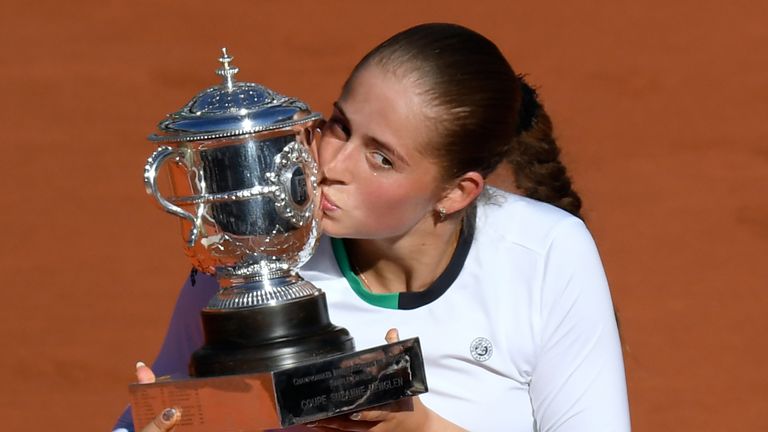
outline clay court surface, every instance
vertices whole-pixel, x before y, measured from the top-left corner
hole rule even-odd
[[[201,90],[220,81],[214,74],[221,46],[228,47],[241,71],[237,79],[260,82],[286,94],[299,96],[326,115],[345,76],[366,50],[403,27],[426,21],[451,21],[468,25],[495,40],[517,70],[538,86],[556,126],[566,162],[585,201],[586,218],[601,251],[621,323],[633,425],[635,431],[764,431],[768,397],[768,192],[768,3],[761,1],[536,1],[227,1],[83,1],[4,2],[0,9],[0,107],[3,136],[0,150],[2,195],[0,265],[2,273],[0,431],[108,430],[126,402],[135,361],[154,359],[179,288],[188,271],[176,219],[158,210],[143,191],[142,168],[153,147],[145,138],[166,113],[175,111]]]

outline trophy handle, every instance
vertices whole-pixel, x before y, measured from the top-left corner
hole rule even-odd
[[[144,182],[146,192],[154,197],[163,210],[178,217],[189,220],[192,226],[188,238],[187,243],[189,247],[193,246],[197,240],[198,234],[198,224],[195,216],[166,200],[159,192],[156,179],[159,168],[166,162],[169,157],[176,155],[179,151],[167,146],[161,146],[149,157],[145,166],[144,175]]]

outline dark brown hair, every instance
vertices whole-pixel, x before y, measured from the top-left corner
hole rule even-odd
[[[552,122],[539,100],[536,91],[521,78],[522,101],[518,124],[518,131],[506,159],[511,167],[516,186],[525,196],[552,204],[580,218],[582,217],[580,213],[582,202],[580,197],[574,189],[566,168],[560,159],[560,151],[553,134]]]
[[[517,186],[526,196],[553,204],[579,216],[580,202],[559,159],[559,150],[552,135],[551,122],[531,87],[521,80],[494,43],[478,33],[456,24],[433,23],[419,25],[398,33],[369,52],[357,65],[344,86],[345,93],[359,70],[369,65],[374,65],[405,79],[412,80],[428,105],[425,109],[440,137],[428,152],[440,165],[446,179],[456,178],[472,170],[486,177],[505,159],[512,165]]]

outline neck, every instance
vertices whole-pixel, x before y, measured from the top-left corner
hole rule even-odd
[[[359,275],[367,289],[376,293],[386,293],[422,291],[428,288],[442,273],[448,265],[457,245],[461,228],[461,217],[455,217],[427,227],[417,227],[401,237],[384,239],[349,239],[345,242],[353,269]]]

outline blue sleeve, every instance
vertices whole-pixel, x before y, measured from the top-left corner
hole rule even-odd
[[[187,376],[189,359],[194,351],[201,347],[204,341],[200,317],[200,312],[207,304],[210,299],[218,290],[218,284],[215,277],[193,271],[183,286],[177,300],[169,326],[161,348],[158,355],[151,366],[156,376],[170,375],[175,376]],[[118,420],[113,429],[118,429],[122,428],[130,432],[134,431],[130,406],[128,406]]]

